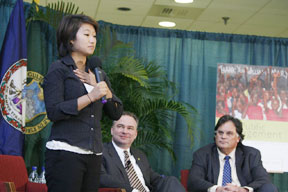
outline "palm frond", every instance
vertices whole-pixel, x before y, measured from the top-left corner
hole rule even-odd
[[[178,102],[172,100],[168,101],[164,99],[157,99],[153,100],[149,100],[143,105],[142,106],[141,110],[141,114],[146,115],[156,110],[169,110],[177,112],[182,115],[184,115],[184,116],[189,114],[186,109],[184,105]]]
[[[165,149],[169,152],[175,162],[176,158],[176,156],[172,148],[171,144],[169,144],[165,138],[160,136],[161,135],[156,134],[155,135],[153,131],[138,131],[138,134],[136,139],[133,143],[133,146],[138,148],[145,152],[146,154],[150,154],[152,150],[150,149],[155,147],[159,149]]]
[[[164,111],[172,111],[176,112],[182,116],[187,124],[188,134],[191,140],[191,143],[193,143],[194,135],[193,129],[192,125],[194,125],[195,118],[193,117],[196,115],[197,111],[193,106],[189,107],[190,111],[186,109],[188,108],[183,103],[177,102],[173,100],[168,101],[165,99],[156,99],[152,100],[149,100],[144,103],[140,106],[141,108],[140,109],[142,116],[147,116],[151,113],[157,112],[160,116],[161,113],[159,112]],[[167,118],[163,120],[167,122],[169,118],[169,114],[165,113],[164,118]]]
[[[147,78],[148,80],[147,73],[143,65],[139,59],[136,59],[132,56],[123,56],[119,61],[117,65],[111,72],[113,74],[117,73],[121,73],[124,76],[132,79],[140,84],[140,85],[144,87],[148,87]]]
[[[115,31],[111,31],[110,26],[106,26],[101,28],[97,35],[97,40],[98,38],[95,54],[99,57],[100,57],[104,65],[104,69],[106,70],[108,69],[109,70],[114,68],[113,64],[115,65],[119,60],[122,56],[130,56],[134,55],[135,51],[131,43],[125,43],[117,39],[117,35]]]
[[[37,20],[45,22],[52,26],[55,30],[56,30],[59,24],[59,23],[63,17],[63,16],[73,14],[77,14],[79,9],[79,7],[75,6],[75,4],[71,2],[66,3],[62,1],[57,1],[59,2],[52,3],[48,3],[45,10],[41,9],[37,11],[35,2],[34,4],[33,2],[29,11],[33,15],[25,22],[28,23],[33,20]]]
[[[165,71],[162,68],[162,67],[158,65],[154,62],[149,62],[145,67],[145,69],[147,73],[148,75],[149,73],[149,79],[158,78],[164,78],[166,75]]]

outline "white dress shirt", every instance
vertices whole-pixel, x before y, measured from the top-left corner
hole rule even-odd
[[[88,150],[75,146],[73,146],[65,142],[53,140],[52,141],[48,141],[46,144],[46,148],[50,149],[51,150],[62,150],[72,152],[79,154],[95,154],[92,151]],[[101,153],[96,153],[96,155],[102,155],[102,151]]]
[[[145,185],[145,181],[142,173],[141,170],[137,164],[135,159],[133,155],[131,155],[130,150],[130,148],[126,149],[127,152],[128,150],[129,157],[133,167],[134,167],[134,169],[139,179],[147,192],[150,192],[149,188]],[[116,145],[112,139],[112,143],[115,149],[118,154],[123,165],[124,168],[125,166],[125,162],[124,149],[121,148]],[[132,192],[139,192],[139,190],[135,189],[133,189]]]
[[[216,192],[217,187],[222,186],[223,174],[224,167],[225,161],[225,159],[224,159],[226,155],[224,154],[217,148],[219,156],[220,167],[219,174],[218,178],[217,185],[211,186],[213,187],[208,188],[208,192]],[[231,167],[231,170],[232,184],[240,187],[241,185],[237,175],[236,166],[236,160],[235,155],[236,149],[235,149],[227,156],[230,156],[229,162]],[[253,188],[245,186],[242,186],[245,188],[249,190],[249,192],[253,192]]]

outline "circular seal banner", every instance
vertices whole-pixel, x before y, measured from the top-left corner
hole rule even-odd
[[[43,75],[40,74],[34,71],[27,71],[27,82],[28,82],[23,91],[23,98],[25,98],[26,104],[26,112],[25,119],[26,121],[25,134],[32,134],[36,133],[40,131],[48,125],[50,121],[47,116],[47,114],[45,108],[44,100],[43,89],[41,86],[43,82]]]
[[[27,59],[22,59],[10,66],[10,67],[6,72],[3,77],[1,82],[0,91],[0,107],[2,115],[6,122],[19,131],[24,132],[25,120],[25,103],[22,98],[22,91],[26,83],[27,67]]]

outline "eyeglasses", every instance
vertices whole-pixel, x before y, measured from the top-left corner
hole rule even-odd
[[[222,135],[226,134],[228,138],[229,136],[230,138],[235,136],[236,134],[238,137],[238,133],[237,133],[230,131],[225,132],[223,131],[218,130],[214,132],[216,133],[215,134],[219,136],[224,136]]]

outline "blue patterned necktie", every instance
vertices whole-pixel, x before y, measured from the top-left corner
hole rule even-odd
[[[225,156],[225,162],[223,172],[223,177],[222,186],[224,186],[228,183],[231,183],[232,182],[231,173],[231,167],[229,162],[230,156]]]

